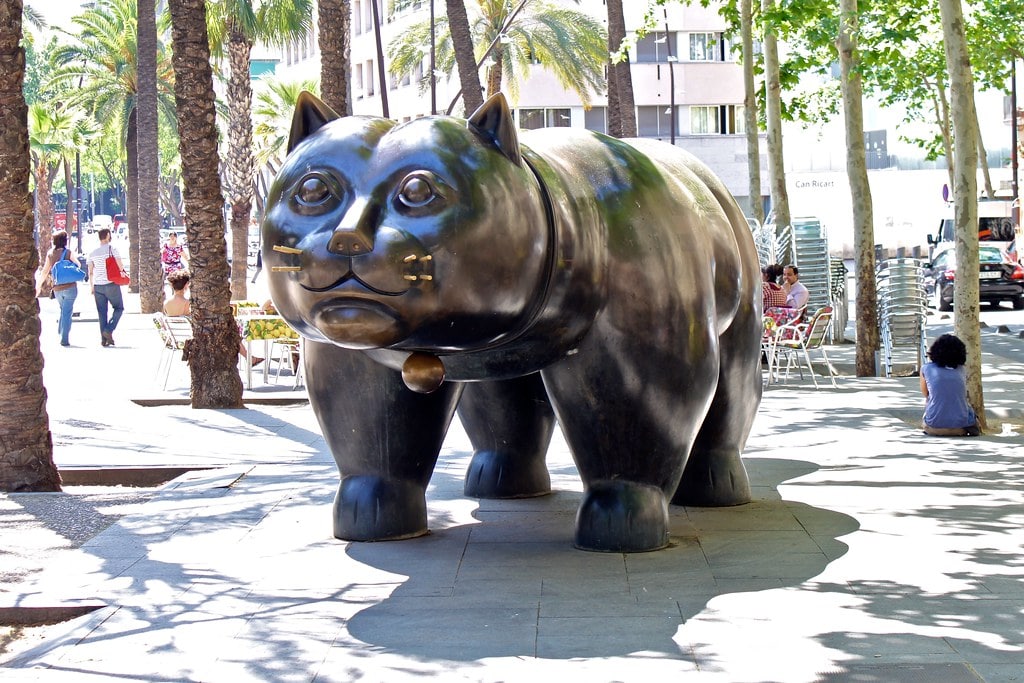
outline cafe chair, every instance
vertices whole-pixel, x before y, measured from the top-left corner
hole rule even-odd
[[[790,370],[795,361],[802,380],[802,363],[807,366],[816,390],[819,387],[813,367],[810,352],[815,351],[820,353],[828,371],[832,386],[836,388],[835,373],[823,344],[829,333],[834,312],[832,306],[828,305],[818,309],[808,322],[780,326],[776,330],[776,339],[774,343],[774,361],[776,372],[781,361],[781,356],[786,356],[785,381],[788,381]]]
[[[170,373],[176,357],[180,359],[186,342],[194,337],[190,319],[182,316],[168,316],[162,313],[156,313],[153,318],[155,326],[163,343],[163,348],[157,370],[157,376],[162,372],[164,377],[162,387],[166,391]]]

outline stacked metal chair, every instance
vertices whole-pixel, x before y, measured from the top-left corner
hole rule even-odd
[[[792,223],[792,261],[798,267],[800,282],[806,286],[810,294],[807,306],[807,311],[814,311],[822,307],[832,304],[832,294],[829,251],[826,233],[820,221],[815,218],[794,218]]]
[[[927,313],[922,264],[919,260],[908,258],[898,258],[881,261],[876,270],[879,327],[881,347],[881,361],[886,377],[892,377],[894,362],[894,352],[898,349],[909,349],[915,356],[915,371],[919,372],[926,353],[926,323]]]

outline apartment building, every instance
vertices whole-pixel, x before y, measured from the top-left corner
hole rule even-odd
[[[714,6],[707,9],[696,4],[667,7],[659,18],[656,29],[639,40],[630,55],[639,136],[671,142],[702,158],[722,179],[743,206],[747,206],[749,187],[744,129],[742,69],[730,39],[723,34],[725,24]],[[383,89],[373,20],[373,0],[352,0],[352,93],[354,114],[382,115],[382,94],[387,96],[389,117],[401,121],[427,115],[447,112],[460,87],[457,74],[438,74],[433,89],[421,86],[429,83],[430,65],[426,60],[412,75],[397,79],[387,73],[387,45],[413,24],[430,18],[431,0],[407,2],[402,10],[388,14],[388,1],[376,0],[385,58]],[[606,133],[607,99],[603,93],[592,94],[590,108],[585,107],[577,94],[565,90],[551,73],[536,64],[519,88],[519,98],[509,102],[520,128],[579,127]],[[315,32],[280,53],[275,73],[281,79],[304,78],[319,74],[319,54]],[[631,36],[642,25],[645,3],[623,3],[627,31]],[[586,0],[567,4],[607,24],[607,9],[604,0]],[[762,198],[768,194],[767,173],[763,173]],[[434,12],[444,12],[444,2],[434,0]],[[461,101],[453,112],[461,112]]]

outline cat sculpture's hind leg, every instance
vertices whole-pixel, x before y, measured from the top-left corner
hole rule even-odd
[[[308,391],[311,403],[340,472],[341,482],[334,504],[334,535],[343,540],[377,541],[415,537],[427,532],[425,492],[461,391],[461,384],[444,383],[435,392],[425,395],[412,392],[402,383],[401,374],[369,359],[365,354],[328,344],[309,342],[306,347],[307,368],[316,369],[307,373]]]
[[[695,440],[680,483],[672,499],[672,504],[715,507],[737,505],[750,502],[751,492],[748,477],[740,457],[753,423],[762,392],[758,332],[750,333],[748,328],[752,324],[759,330],[759,324],[743,320],[742,316],[756,315],[742,312],[733,326],[723,334],[720,343],[721,364],[714,398]]]
[[[544,458],[556,423],[539,372],[523,377],[506,380],[468,383],[463,392],[458,409],[460,418],[474,447],[474,454],[466,475],[465,495],[478,498],[512,498],[538,496],[550,493],[550,478]]]

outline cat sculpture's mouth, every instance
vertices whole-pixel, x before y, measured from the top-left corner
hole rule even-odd
[[[346,348],[359,349],[383,348],[395,344],[408,336],[409,331],[408,326],[394,309],[379,302],[355,297],[341,297],[326,299],[313,306],[310,312],[312,320],[319,331],[331,341]]]

